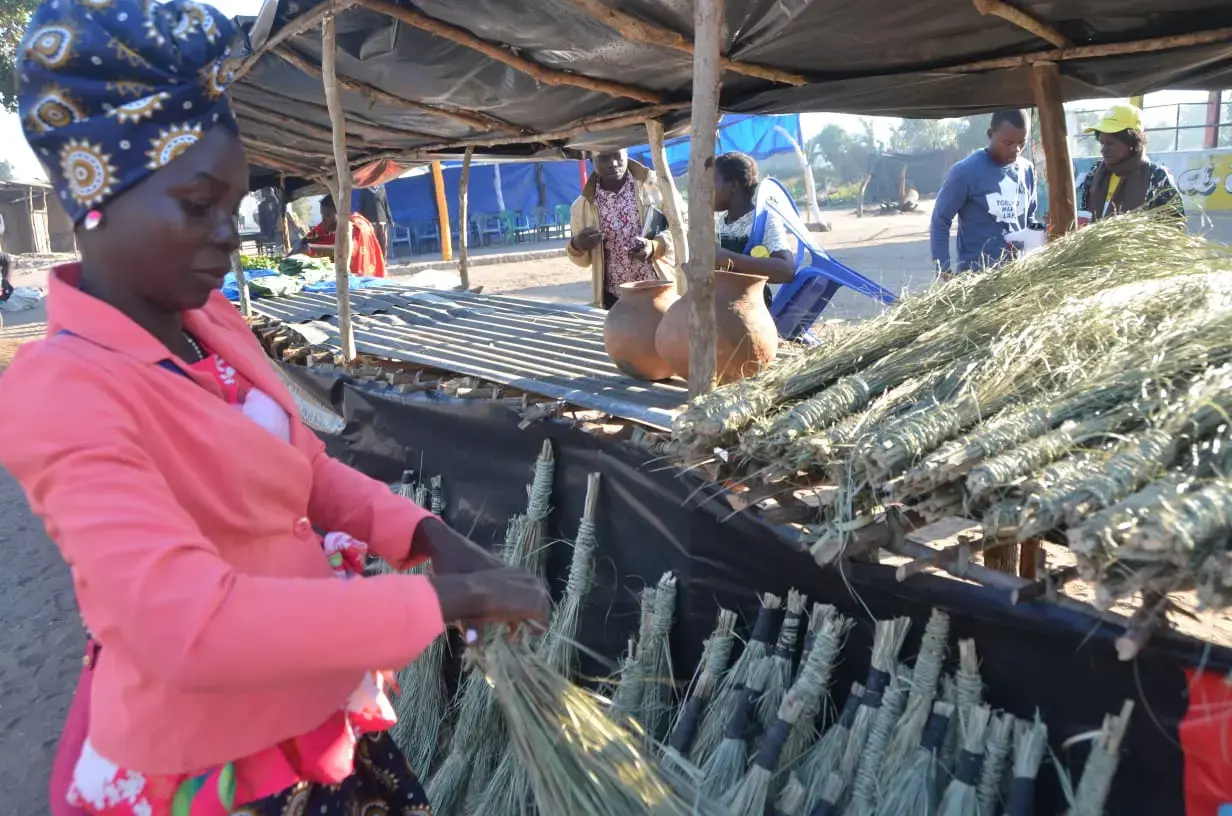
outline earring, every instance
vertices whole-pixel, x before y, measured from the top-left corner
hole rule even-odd
[[[103,223],[103,214],[100,210],[92,209],[86,215],[83,221],[84,228],[88,231],[94,231]]]

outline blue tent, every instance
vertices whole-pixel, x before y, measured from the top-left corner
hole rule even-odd
[[[729,114],[723,117],[719,124],[716,146],[716,155],[731,152],[745,153],[760,161],[779,154],[795,152],[791,142],[777,128],[782,128],[798,143],[803,144],[798,115],[764,116]],[[683,176],[688,170],[690,139],[687,135],[668,140],[666,146],[668,161],[673,176]],[[649,145],[642,145],[629,150],[630,156],[649,166],[651,162]]]

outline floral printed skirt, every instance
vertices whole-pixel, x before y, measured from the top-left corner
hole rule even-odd
[[[423,788],[388,732],[377,732],[361,737],[356,747],[355,773],[336,785],[325,785],[303,782],[277,795],[248,804],[234,811],[233,816],[381,816],[431,816],[432,811]]]

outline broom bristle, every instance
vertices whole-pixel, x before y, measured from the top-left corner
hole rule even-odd
[[[914,668],[911,689],[906,708],[887,750],[881,773],[882,778],[890,778],[895,775],[899,766],[915,753],[923,731],[930,719],[937,693],[937,686],[942,670],[949,633],[949,616],[940,610],[933,609],[926,625]]]
[[[877,712],[857,768],[850,811],[851,816],[864,816],[872,813],[875,804],[876,780],[895,726],[904,709],[911,680],[910,669],[902,665],[886,692],[881,709]]]
[[[985,757],[977,790],[980,812],[994,813],[999,811],[1003,780],[1012,745],[1017,720],[1013,715],[1005,713],[998,717],[994,716],[986,739]]]
[[[893,675],[898,656],[911,624],[907,617],[876,622],[871,664],[865,687],[865,694],[854,723],[838,770],[843,776],[845,786],[850,786],[853,782],[876,718]]]
[[[731,791],[722,803],[734,814],[763,814],[769,804],[772,778],[778,768],[783,749],[791,730],[804,710],[804,699],[790,696],[782,703],[776,719],[764,735],[753,764],[737,787]]]
[[[1047,728],[1042,721],[1037,710],[1034,721],[1026,726],[1018,736],[1015,743],[1014,758],[1014,770],[1006,805],[1005,816],[1032,816],[1034,803],[1036,778],[1044,756],[1047,750]]]
[[[893,777],[886,778],[884,785],[885,795],[879,804],[878,816],[934,816],[938,797],[938,767],[937,752],[945,740],[954,710],[954,705],[938,701],[934,706],[919,745],[909,759],[902,764]]]
[[[861,707],[865,689],[860,683],[854,683],[838,720],[833,727],[826,731],[800,762],[798,773],[807,786],[805,812],[811,814],[824,795],[824,787],[831,776],[837,772],[850,737],[850,730]],[[840,775],[840,789],[844,786]]]
[[[554,612],[540,647],[549,665],[570,678],[577,672],[577,658],[576,639],[582,609],[593,582],[596,543],[595,516],[597,510],[599,473],[589,475],[584,514],[580,522],[565,592],[560,604]]]
[[[938,808],[938,816],[979,816],[979,806],[977,789],[985,747],[986,736],[990,719],[990,711],[985,705],[959,710],[958,718],[961,733],[962,747],[954,776],[947,787]]]
[[[792,772],[776,799],[772,816],[809,816],[803,812],[804,803],[807,791],[797,775]]]
[[[1070,816],[1098,816],[1103,813],[1110,788],[1120,760],[1120,748],[1128,727],[1134,704],[1132,700],[1125,700],[1120,716],[1107,715],[1100,734],[1093,744],[1074,795]]]
[[[730,713],[722,742],[702,767],[702,792],[720,801],[741,781],[746,767],[750,726],[753,722],[756,701],[766,683],[770,670],[770,658],[764,658],[753,668],[734,708]]]
[[[675,705],[675,683],[670,651],[670,635],[675,616],[677,583],[675,576],[669,572],[662,576],[655,594],[655,604],[649,640],[642,643],[646,653],[643,659],[644,675],[639,719],[647,733],[653,740],[661,740],[667,731]]]
[[[784,751],[783,764],[791,768],[818,736],[816,725],[817,717],[823,709],[823,700],[827,698],[832,675],[847,635],[855,621],[829,610],[817,628],[813,646],[804,661],[791,693],[799,693],[805,700],[805,709],[792,731]]]
[[[809,816],[839,816],[841,803],[846,791],[846,785],[840,773],[829,773],[821,783],[821,794],[815,806],[809,811]]]
[[[788,593],[787,610],[774,650],[771,674],[758,706],[757,715],[763,727],[768,729],[773,722],[792,682],[794,654],[797,645],[800,621],[807,604],[807,597],[792,588]]]

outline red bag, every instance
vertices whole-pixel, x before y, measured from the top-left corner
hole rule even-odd
[[[88,732],[91,687],[93,670],[97,661],[99,646],[88,638],[82,671],[65,722],[52,766],[49,786],[50,816],[89,816],[86,812],[70,804],[66,799],[72,782],[76,764],[80,757]]]

